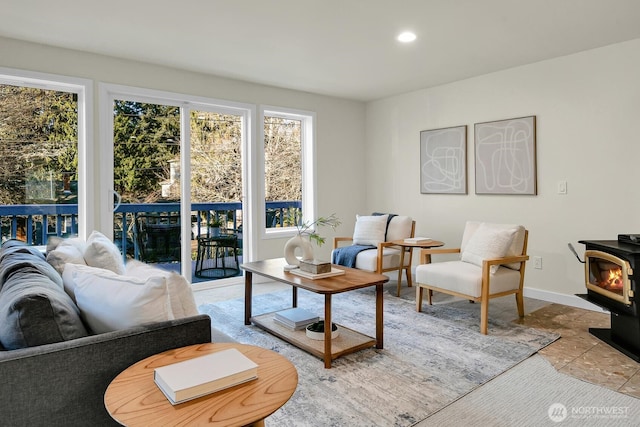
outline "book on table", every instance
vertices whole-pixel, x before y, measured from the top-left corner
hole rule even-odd
[[[274,316],[274,321],[293,330],[299,330],[303,329],[308,325],[313,323],[319,320],[319,317],[313,313],[303,308],[298,307],[276,312]]]
[[[411,238],[405,238],[404,241],[406,243],[416,244],[420,244],[429,243],[433,241],[433,239],[426,237],[415,237]]]
[[[315,274],[304,271],[299,269],[295,269],[288,271],[289,273],[313,280],[326,278],[345,274],[345,271],[341,269],[332,267],[331,271],[329,272]]]
[[[239,351],[232,348],[157,368],[154,371],[154,381],[170,402],[174,405],[212,393],[246,382],[256,379],[258,365]]]

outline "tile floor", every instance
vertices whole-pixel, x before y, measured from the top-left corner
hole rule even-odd
[[[608,328],[610,324],[610,314],[596,312],[557,304],[550,304],[524,316],[516,322],[530,327],[552,331],[561,335],[560,339],[538,352],[560,372],[640,399],[640,364],[589,333],[587,328]]]
[[[609,314],[555,304],[529,298],[525,298],[525,317],[519,320],[514,298],[505,297],[492,300],[490,304],[490,316],[507,321],[513,321],[530,327],[559,333],[562,337],[538,353],[544,357],[560,372],[640,399],[640,363],[636,362],[587,332],[589,327],[609,327]],[[196,291],[195,296],[197,305],[244,296],[244,284],[216,286],[210,289]],[[272,281],[254,286],[253,290],[254,294],[277,291],[289,287]],[[469,304],[469,302],[438,293],[434,295],[434,304]],[[400,298],[415,300],[415,289],[403,286]],[[385,286],[385,290],[395,298],[396,292],[396,281],[390,281]]]

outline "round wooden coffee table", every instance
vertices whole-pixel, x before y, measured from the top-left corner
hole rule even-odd
[[[234,343],[208,343],[170,350],[147,358],[131,366],[115,377],[106,390],[104,400],[106,409],[115,420],[126,426],[195,425],[222,426],[244,426],[248,425],[263,426],[266,418],[287,402],[297,388],[298,376],[297,371],[293,364],[284,357],[270,350],[254,346]],[[173,406],[156,385],[153,379],[155,368],[230,348],[236,348],[258,365],[258,379]]]

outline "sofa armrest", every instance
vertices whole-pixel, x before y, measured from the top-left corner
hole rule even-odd
[[[104,394],[109,383],[123,370],[146,357],[171,349],[196,344],[211,342],[211,319],[207,314],[145,325],[133,328],[85,337],[63,342],[16,350],[0,352],[0,396],[0,410],[3,425],[62,426],[90,426],[118,425],[109,415],[104,406]]]

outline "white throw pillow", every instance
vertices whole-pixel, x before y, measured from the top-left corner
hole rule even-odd
[[[125,264],[126,271],[126,275],[143,279],[155,276],[160,276],[165,278],[168,288],[170,299],[172,312],[175,319],[192,316],[199,314],[196,305],[193,293],[191,286],[183,276],[172,271],[167,271],[139,261],[131,260]]]
[[[58,271],[58,273],[62,274],[66,263],[86,265],[82,249],[76,243],[66,240],[61,241],[55,249],[47,253],[46,258],[47,262]]]
[[[66,263],[61,274],[65,292],[70,296],[73,301],[77,304],[75,293],[76,285],[76,277],[79,271],[88,274],[92,274],[98,276],[120,277],[118,275],[109,270],[89,266],[81,264]]]
[[[93,231],[87,240],[87,246],[84,254],[84,258],[87,265],[107,269],[119,274],[125,274],[125,268],[122,255],[116,245],[104,235],[97,231]]]
[[[482,222],[467,243],[461,256],[461,260],[482,267],[483,260],[502,257],[506,255],[511,245],[517,231],[517,228],[503,229],[493,227]],[[499,267],[497,264],[491,267],[491,274],[495,274]]]
[[[376,246],[385,241],[385,237],[387,225],[388,215],[384,215],[364,216],[356,215],[356,222],[353,237],[353,244],[362,245],[372,245]]]
[[[89,273],[78,269],[75,273],[75,297],[82,316],[89,328],[96,334],[128,328],[148,323],[173,320],[166,281],[163,277],[157,276],[151,277],[146,280],[125,276],[115,276],[111,272],[103,273],[99,272]]]

